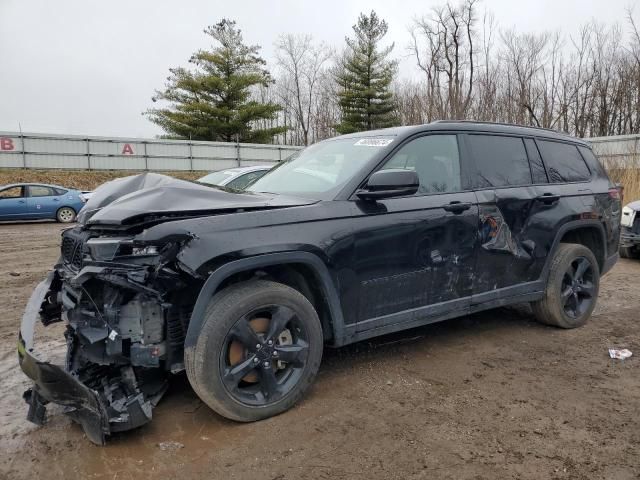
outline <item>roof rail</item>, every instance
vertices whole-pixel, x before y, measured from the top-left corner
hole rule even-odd
[[[541,130],[543,130],[563,135],[568,135],[567,133],[549,128],[527,125],[516,124],[504,122],[477,121],[477,120],[436,120],[430,123],[465,123],[478,124],[493,125],[508,126]]]

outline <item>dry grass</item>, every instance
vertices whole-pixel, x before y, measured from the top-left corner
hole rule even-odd
[[[0,185],[23,182],[46,183],[84,190],[92,190],[107,181],[120,177],[142,173],[135,171],[97,171],[75,170],[48,170],[0,169]],[[609,165],[608,172],[613,182],[622,184],[624,188],[624,199],[625,203],[640,199],[640,157],[636,166],[625,166]],[[208,172],[171,171],[162,173],[186,180],[195,180]]]
[[[0,185],[27,182],[52,184],[82,190],[93,190],[103,183],[116,178],[143,173],[136,171],[98,171],[76,170],[42,170],[20,169],[0,169]],[[186,180],[194,180],[204,175],[209,172],[172,171],[162,173]]]
[[[608,171],[611,180],[622,185],[624,188],[624,204],[637,200],[640,200],[640,168],[609,168]]]

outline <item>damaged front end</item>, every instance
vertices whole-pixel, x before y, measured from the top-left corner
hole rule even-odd
[[[186,270],[177,259],[177,254],[194,237],[187,233],[174,235],[167,241],[148,243],[138,241],[135,236],[119,236],[79,226],[63,232],[60,261],[35,290],[26,308],[21,327],[18,349],[21,368],[34,382],[33,388],[24,393],[29,407],[28,419],[39,425],[45,421],[46,404],[52,402],[65,406],[65,412],[81,425],[91,441],[101,445],[111,433],[136,428],[151,420],[153,409],[167,388],[169,374],[183,370],[183,344],[191,312],[200,284],[194,273]],[[55,365],[41,358],[34,343],[34,332],[38,318],[45,326],[62,321],[66,322],[67,355],[64,366]]]

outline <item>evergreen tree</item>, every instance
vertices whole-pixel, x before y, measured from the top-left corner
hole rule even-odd
[[[266,143],[285,129],[281,127],[257,129],[257,121],[275,119],[280,106],[273,103],[259,103],[251,98],[252,89],[259,86],[269,86],[272,82],[269,72],[264,68],[266,63],[258,54],[260,46],[245,46],[241,32],[234,21],[224,19],[219,23],[203,30],[219,44],[210,50],[199,50],[188,61],[195,65],[196,69],[172,68],[165,90],[157,91],[153,101],[162,100],[171,102],[167,108],[151,109],[146,112],[150,119],[173,137],[212,141],[233,141]]]
[[[387,32],[389,26],[372,11],[368,16],[361,13],[354,28],[355,38],[346,38],[347,49],[336,74],[336,81],[339,87],[338,100],[342,115],[342,122],[335,127],[340,134],[388,127],[397,125],[398,121],[395,111],[395,102],[390,87],[398,63],[386,59],[393,48],[393,44],[381,49],[379,43]]]

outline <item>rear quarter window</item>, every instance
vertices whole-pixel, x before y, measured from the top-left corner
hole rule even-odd
[[[532,183],[532,177],[526,150],[522,138],[496,135],[483,135],[469,134],[467,138],[468,145],[475,163],[476,171],[474,186],[482,188],[493,187],[527,185]]]
[[[550,183],[561,183],[585,181],[589,180],[591,176],[590,171],[580,153],[575,145],[551,141],[541,140],[536,140],[543,160],[545,164]]]

